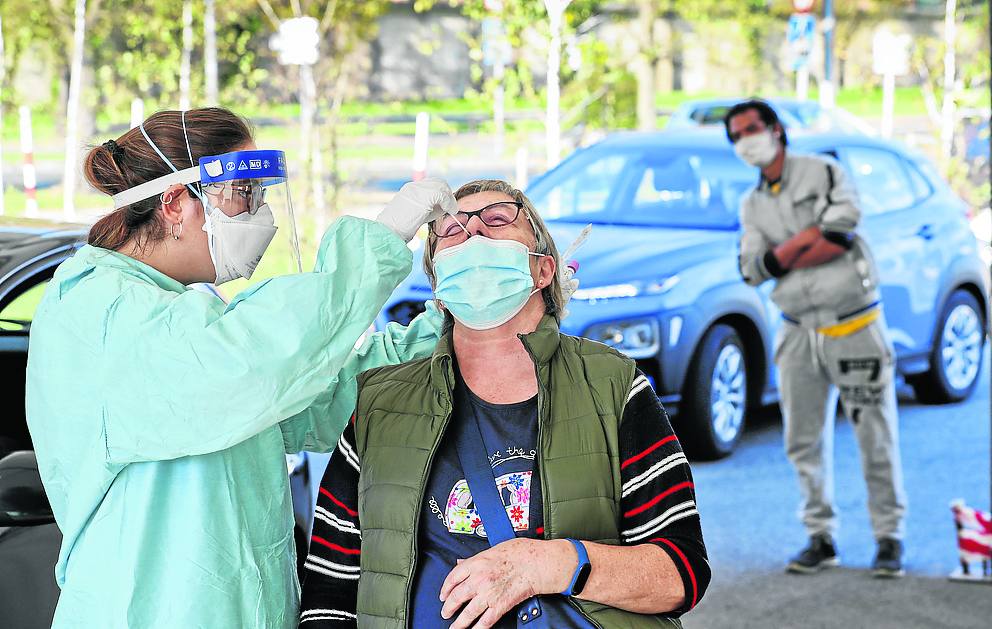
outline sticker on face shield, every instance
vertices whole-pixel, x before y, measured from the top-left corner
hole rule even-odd
[[[206,163],[204,167],[208,175],[213,177],[217,177],[223,174],[224,168],[220,160],[213,160],[213,161]]]

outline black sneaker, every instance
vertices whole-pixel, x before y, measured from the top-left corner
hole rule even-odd
[[[813,574],[825,568],[839,565],[839,561],[833,541],[829,535],[825,534],[811,536],[808,546],[797,555],[791,559],[787,566],[787,571],[792,573],[807,574]]]
[[[895,578],[904,576],[905,572],[902,565],[902,560],[903,548],[902,543],[898,540],[890,538],[884,538],[878,541],[878,549],[872,564],[872,576],[879,578]]]

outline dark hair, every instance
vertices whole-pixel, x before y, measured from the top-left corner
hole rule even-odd
[[[145,132],[178,170],[191,167],[190,152],[196,161],[202,156],[226,153],[243,146],[254,138],[252,128],[248,121],[223,108],[192,109],[185,113],[185,135],[180,111],[161,111],[150,116],[143,124]],[[143,136],[140,129],[135,126],[117,139],[92,148],[84,160],[84,174],[90,185],[98,191],[112,195],[173,172]],[[160,200],[156,196],[115,210],[95,223],[89,233],[88,244],[108,249],[117,249],[134,238],[139,248],[143,243],[154,242],[166,236],[159,212]],[[186,137],[190,144],[187,152]]]
[[[733,141],[730,136],[730,119],[749,110],[753,110],[757,111],[760,118],[769,129],[773,129],[777,124],[781,129],[780,139],[782,146],[787,146],[788,142],[785,127],[781,122],[777,114],[768,102],[755,98],[740,102],[731,107],[724,117],[724,124],[728,140]]]

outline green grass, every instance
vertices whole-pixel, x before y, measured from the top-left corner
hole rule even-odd
[[[836,95],[836,104],[858,117],[881,117],[883,95],[881,87],[857,87],[840,89]],[[920,116],[927,115],[922,89],[915,86],[909,87],[896,87],[893,113],[897,116]],[[724,98],[730,96],[744,96],[740,94],[730,94],[713,91],[707,91],[691,93],[678,91],[661,93],[656,96],[657,107],[664,109],[674,109],[687,100],[702,100],[714,98]],[[960,99],[962,105],[970,105],[974,102],[987,102],[987,91],[973,90],[963,94]],[[772,97],[795,98],[794,92],[767,91],[758,93],[762,96]],[[809,93],[809,100],[817,100],[819,95],[818,90],[812,86]]]

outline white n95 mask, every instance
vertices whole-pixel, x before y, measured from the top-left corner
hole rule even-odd
[[[230,217],[209,203],[207,195],[202,195],[202,200],[205,212],[205,222],[202,229],[209,235],[209,249],[216,273],[215,284],[221,284],[239,278],[250,279],[262,257],[276,233],[278,228],[274,226],[274,217],[267,203],[262,205],[254,213],[244,212],[234,217]]]
[[[780,144],[779,140],[771,130],[741,138],[734,145],[734,151],[741,160],[754,167],[764,168],[771,164],[777,156]]]

